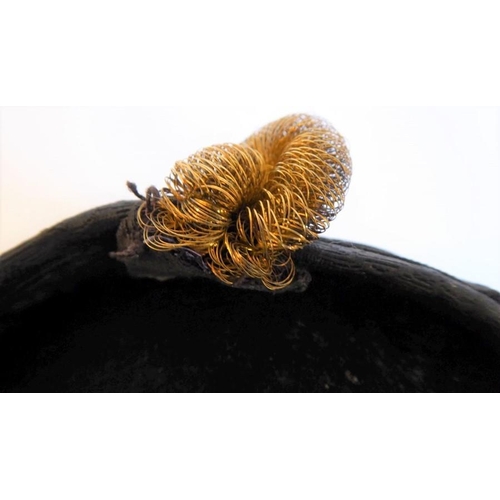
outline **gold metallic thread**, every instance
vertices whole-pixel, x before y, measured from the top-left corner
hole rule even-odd
[[[319,237],[342,208],[351,173],[351,159],[343,138],[332,126],[322,119],[306,115],[291,115],[271,123],[264,127],[240,144],[223,144],[205,148],[184,160],[176,162],[166,180],[166,185],[150,203],[143,203],[138,212],[138,221],[144,232],[144,242],[150,249],[161,251],[188,248],[200,254],[214,275],[226,284],[233,284],[244,277],[259,279],[269,290],[282,289],[292,282],[296,272],[291,253]]]

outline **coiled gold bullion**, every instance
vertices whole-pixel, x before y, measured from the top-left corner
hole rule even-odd
[[[144,202],[138,212],[138,221],[143,230],[145,244],[154,250],[163,251],[186,248],[200,254],[212,273],[226,284],[232,284],[244,278],[258,279],[270,290],[282,289],[293,281],[295,269],[292,257],[293,252],[314,240],[324,231],[342,208],[351,175],[351,159],[343,137],[326,121],[312,116],[300,114],[288,116],[267,125],[240,144],[221,144],[202,149],[185,160],[176,162],[166,180],[166,184],[150,202]]]

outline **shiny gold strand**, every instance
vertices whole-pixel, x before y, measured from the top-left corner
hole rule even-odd
[[[241,144],[225,144],[208,147],[175,164],[166,181],[166,185],[150,203],[143,203],[138,212],[138,221],[144,232],[144,243],[154,250],[167,251],[184,247],[201,254],[214,275],[228,285],[246,277],[258,279],[270,290],[282,289],[292,282],[295,274],[292,252],[317,239],[342,208],[351,173],[351,159],[343,138],[331,125],[321,119],[306,115],[291,115],[269,124],[251,136]]]

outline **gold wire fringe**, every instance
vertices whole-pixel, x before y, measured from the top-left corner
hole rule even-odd
[[[214,275],[227,284],[232,284],[245,277],[260,279],[269,290],[282,289],[292,282],[295,274],[292,252],[309,243],[325,230],[343,206],[351,174],[351,159],[343,138],[332,126],[322,119],[306,115],[290,115],[267,125],[240,144],[222,144],[203,149],[183,161],[177,161],[166,180],[166,186],[149,202],[143,203],[138,212],[138,221],[144,232],[144,242],[153,250],[168,251],[184,247],[201,254]]]

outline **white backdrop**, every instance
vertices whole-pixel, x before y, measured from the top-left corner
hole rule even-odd
[[[125,187],[125,180],[137,182],[140,191],[152,184],[160,185],[172,164],[204,146],[222,142],[239,142],[262,125],[289,113],[305,112],[319,115],[329,120],[347,139],[353,160],[353,178],[344,209],[332,224],[327,236],[370,244],[430,265],[461,278],[500,289],[500,231],[498,221],[500,214],[500,108],[348,108],[327,106],[297,109],[293,107],[234,107],[163,108],[142,107],[80,108],[1,108],[1,158],[0,251],[5,251],[62,219],[98,205],[132,197]]]

